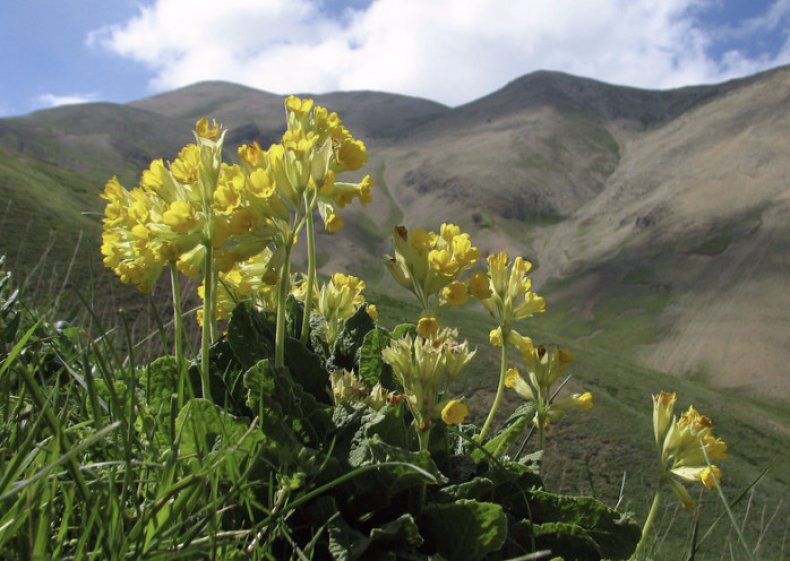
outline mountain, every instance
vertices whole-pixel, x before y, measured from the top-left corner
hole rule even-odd
[[[790,318],[786,213],[790,199],[790,165],[785,154],[790,117],[790,69],[786,67],[723,84],[654,91],[616,86],[555,72],[537,72],[518,79],[486,97],[453,109],[424,99],[377,92],[343,92],[314,96],[317,102],[339,112],[355,135],[367,141],[371,157],[367,170],[376,177],[378,196],[366,211],[347,209],[347,227],[339,236],[320,235],[319,248],[325,272],[347,268],[387,287],[380,263],[392,226],[405,220],[409,226],[437,227],[443,220],[461,223],[484,251],[505,248],[536,262],[535,281],[555,312],[535,323],[585,342],[616,350],[626,358],[663,372],[702,378],[722,387],[747,386],[752,392],[790,399],[790,379],[783,366],[790,361],[786,327]],[[67,265],[77,232],[84,231],[84,255],[92,257],[98,234],[98,217],[81,211],[100,212],[102,202],[95,196],[106,179],[115,173],[130,186],[153,157],[172,158],[189,139],[194,120],[206,114],[228,126],[228,156],[243,142],[257,140],[266,146],[282,133],[282,96],[223,82],[205,82],[124,105],[101,103],[58,108],[0,121],[0,189],[8,203],[4,225],[16,234],[37,225],[24,239],[35,247],[55,238],[60,271]],[[24,268],[34,265],[41,252],[23,251],[11,235],[5,248]]]

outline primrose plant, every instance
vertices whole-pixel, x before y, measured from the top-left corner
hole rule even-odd
[[[223,162],[225,129],[204,117],[195,124],[194,142],[184,147],[173,161],[153,160],[135,188],[127,189],[114,177],[106,183],[102,196],[106,201],[101,250],[105,264],[123,281],[149,293],[165,268],[169,268],[174,310],[174,358],[164,357],[152,372],[170,375],[169,359],[175,361],[173,385],[162,391],[178,396],[171,409],[178,418],[144,425],[183,433],[192,455],[205,435],[234,434],[230,457],[252,461],[249,473],[268,483],[264,496],[247,497],[248,533],[235,531],[248,553],[265,544],[269,549],[258,558],[273,559],[281,549],[301,558],[323,543],[332,559],[399,558],[498,559],[523,556],[543,544],[569,559],[605,554],[615,560],[639,555],[654,518],[662,487],[670,486],[688,508],[692,503],[681,482],[695,480],[716,488],[722,472],[708,461],[724,458],[725,444],[711,434],[709,421],[691,408],[677,420],[673,415],[674,393],[654,397],[654,429],[661,468],[656,498],[641,536],[631,520],[591,498],[562,498],[545,490],[536,457],[506,454],[530,421],[539,433],[538,449],[544,449],[546,427],[572,409],[591,410],[592,393],[559,394],[573,356],[569,350],[538,345],[525,333],[524,322],[547,309],[544,298],[532,291],[530,262],[502,251],[489,254],[480,268],[481,252],[457,224],[443,223],[437,231],[396,226],[392,254],[383,261],[395,281],[418,300],[420,317],[391,331],[379,325],[379,310],[363,296],[364,280],[338,271],[319,283],[316,254],[316,214],[330,234],[343,227],[342,209],[357,201],[364,207],[372,201],[373,180],[367,174],[357,181],[340,181],[343,174],[361,169],[368,162],[366,144],[353,136],[336,113],[294,95],[285,100],[285,130],[278,142],[264,149],[256,141],[238,147],[238,163]],[[441,313],[477,300],[493,320],[489,340],[500,356],[496,394],[480,430],[467,422],[469,406],[453,385],[477,353]],[[180,274],[199,280],[201,347],[193,369],[184,350]],[[495,431],[506,388],[530,403]],[[294,248],[302,235],[307,244],[306,271],[294,271]],[[248,491],[237,468],[228,477],[229,489]],[[238,509],[229,507],[215,516],[236,517]],[[180,442],[174,440],[168,453],[177,458]],[[254,510],[269,499],[260,521]],[[373,496],[382,508],[370,512]],[[189,415],[203,415],[200,427]],[[217,441],[206,447],[217,452]]]

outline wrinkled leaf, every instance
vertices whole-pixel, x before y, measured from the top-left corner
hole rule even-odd
[[[355,313],[345,321],[344,326],[333,346],[331,356],[327,362],[327,369],[331,371],[342,368],[352,371],[359,360],[359,354],[366,334],[375,328],[375,323],[367,312],[367,306],[363,305],[358,307]]]
[[[369,389],[377,383],[381,383],[385,387],[389,389],[395,389],[393,374],[391,366],[385,363],[381,356],[382,351],[387,347],[392,338],[387,330],[377,327],[366,334],[363,340],[359,361],[359,377]]]
[[[420,531],[426,539],[439,553],[450,561],[480,561],[489,553],[499,550],[506,541],[508,530],[507,516],[501,506],[494,503],[462,499],[452,503],[438,504],[429,504],[424,508],[419,520]]]

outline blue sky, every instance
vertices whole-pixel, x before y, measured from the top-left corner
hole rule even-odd
[[[16,115],[61,104],[88,101],[127,102],[203,80],[222,79],[278,93],[368,89],[415,95],[454,105],[471,101],[532,70],[551,69],[637,87],[662,88],[719,81],[790,63],[790,0],[135,0],[2,0],[0,7],[0,115]]]

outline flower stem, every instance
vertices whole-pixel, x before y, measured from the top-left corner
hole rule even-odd
[[[183,332],[183,322],[181,302],[181,293],[178,272],[175,262],[170,262],[170,268],[173,304],[174,324],[174,353],[179,374],[179,381],[177,391],[179,408],[183,407],[186,373],[182,340]]]
[[[312,306],[313,287],[315,283],[316,273],[315,238],[315,233],[313,213],[312,208],[309,208],[306,216],[308,260],[308,266],[305,297],[300,339],[303,344],[307,344],[308,340],[310,318]]]
[[[659,487],[656,491],[650,510],[642,530],[641,537],[629,561],[636,561],[639,555],[642,551],[646,543],[646,539],[654,521],[660,504],[661,496],[661,487],[659,484]]]
[[[420,451],[426,450],[427,452],[429,443],[430,433],[429,429],[422,431],[418,427],[417,432],[419,446]]]
[[[503,327],[500,373],[499,381],[496,394],[489,413],[478,437],[478,440],[481,444],[494,418],[503,396],[504,392],[504,386],[507,368],[507,338],[508,334]]]
[[[282,266],[278,283],[277,309],[275,343],[275,367],[280,368],[284,367],[284,354],[286,323],[286,302],[290,288],[290,262],[293,243],[291,238],[286,244],[285,249],[285,258]]]
[[[203,398],[211,400],[210,381],[210,348],[212,336],[212,327],[214,323],[215,307],[215,275],[214,271],[212,237],[210,236],[205,244],[206,250],[204,273],[204,294],[203,321],[201,343],[201,388]]]

